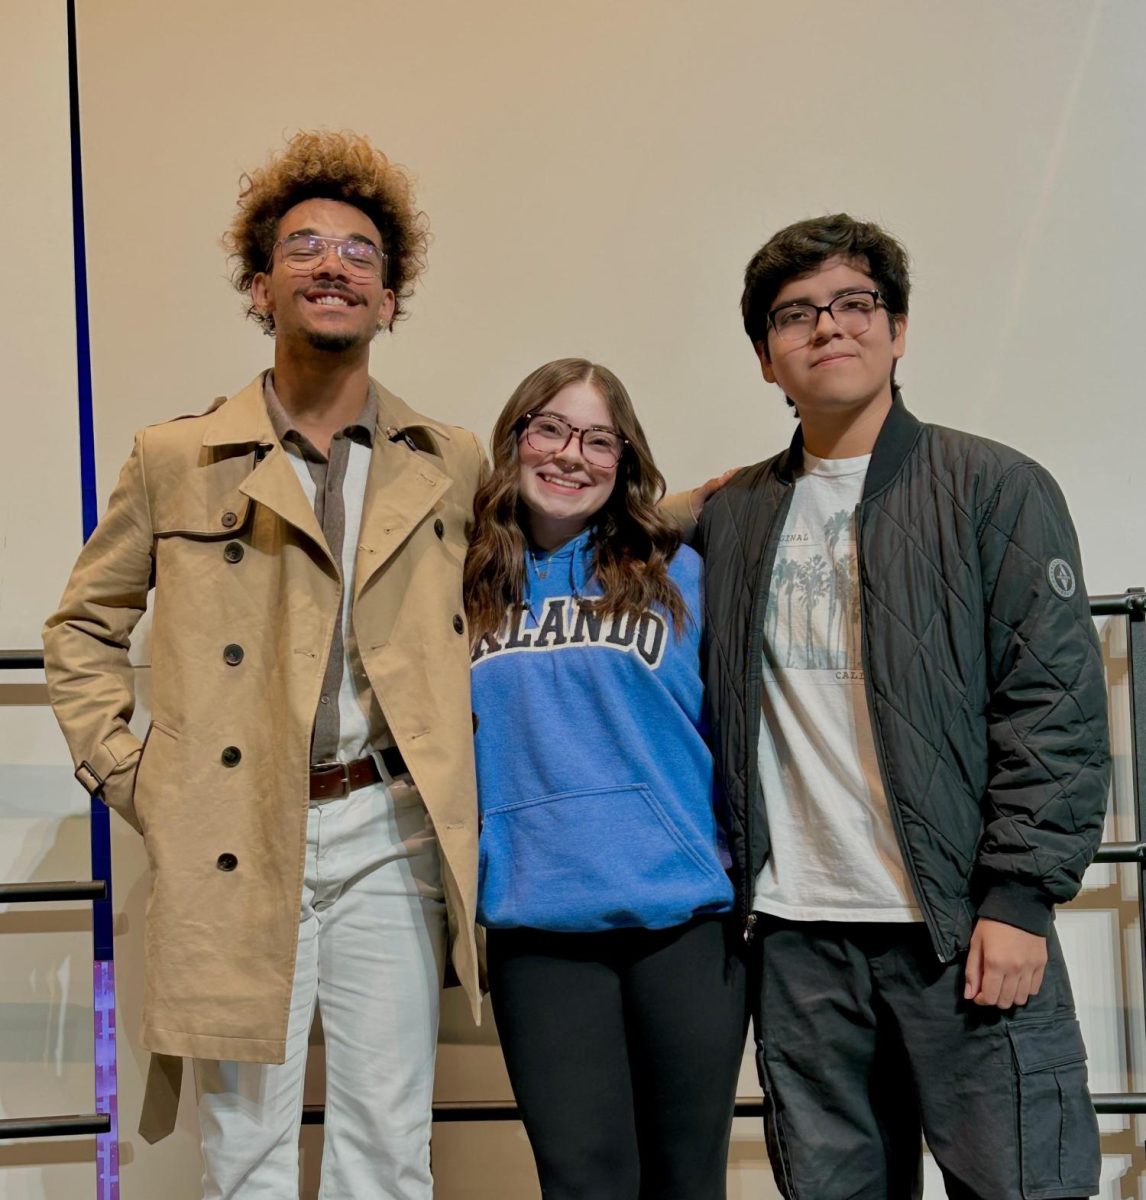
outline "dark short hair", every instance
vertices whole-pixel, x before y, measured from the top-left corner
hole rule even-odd
[[[876,224],[860,221],[842,213],[798,222],[778,231],[753,257],[746,268],[741,307],[745,331],[754,345],[766,345],[768,314],[781,288],[792,279],[811,273],[828,259],[839,257],[850,260],[862,260],[866,273],[873,279],[891,318],[907,315],[910,285],[908,256],[903,245]]]

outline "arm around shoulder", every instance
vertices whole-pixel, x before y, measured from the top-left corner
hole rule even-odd
[[[699,515],[693,504],[693,489],[665,494],[658,506],[659,513],[678,526],[684,544],[692,544],[697,532]]]

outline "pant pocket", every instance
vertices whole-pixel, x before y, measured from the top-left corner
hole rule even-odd
[[[1014,1020],[1008,1026],[1015,1067],[1019,1115],[1020,1157],[1023,1195],[1026,1200],[1042,1200],[1090,1195],[1097,1191],[1101,1166],[1097,1122],[1087,1087],[1086,1052],[1077,1020],[1070,1013],[1043,1021]]]
[[[785,1200],[798,1200],[792,1179],[789,1153],[784,1133],[782,1116],[766,1065],[762,1043],[757,1040],[755,1057],[760,1085],[762,1089],[764,1114],[763,1118],[766,1147],[777,1187]]]

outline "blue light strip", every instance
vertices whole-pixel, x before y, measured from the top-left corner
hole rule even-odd
[[[92,878],[107,881],[107,899],[93,902],[93,1011],[95,1042],[95,1111],[110,1114],[110,1133],[96,1137],[96,1200],[119,1200],[119,1170],[111,853],[109,812],[102,802],[92,798],[90,823]],[[67,0],[67,21],[75,307],[76,360],[82,525],[85,542],[96,526],[98,515],[96,485],[89,318],[84,212],[75,0]]]
[[[71,162],[75,289],[78,413],[83,537],[85,542],[94,529],[98,518],[95,472],[95,459],[86,252],[84,217],[75,13],[75,0],[67,0],[71,131]],[[92,800],[92,878],[108,881],[107,899],[93,903],[94,958],[99,961],[113,959],[109,812],[104,804]]]
[[[70,134],[76,325],[76,344],[82,519],[85,542],[94,529],[98,518],[95,472],[94,439],[85,237],[75,7],[75,0],[67,0]]]

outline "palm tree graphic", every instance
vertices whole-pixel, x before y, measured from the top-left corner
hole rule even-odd
[[[835,563],[835,578],[838,595],[838,616],[836,632],[834,663],[837,669],[850,667],[852,660],[852,618],[856,612],[858,595],[856,573],[856,560],[854,554],[849,553]]]
[[[785,559],[785,565],[786,569],[784,582],[787,605],[787,621],[788,643],[785,665],[792,666],[792,652],[794,641],[794,629],[792,617],[792,595],[797,584],[800,571],[799,565],[791,559]]]
[[[836,667],[840,666],[832,649],[832,632],[839,600],[839,584],[835,550],[840,537],[849,527],[851,515],[847,510],[841,509],[828,518],[823,527],[825,540],[831,562],[828,583],[829,608],[825,648],[825,667]]]
[[[798,583],[801,594],[801,602],[805,610],[804,669],[816,669],[819,665],[814,647],[813,628],[813,616],[818,601],[825,593],[829,581],[828,564],[821,554],[815,554],[810,560],[800,566],[798,574]]]
[[[765,618],[765,639],[775,653],[778,649],[775,644],[778,633],[779,619],[779,604],[780,592],[787,582],[789,575],[796,568],[789,558],[778,557],[773,569]]]

